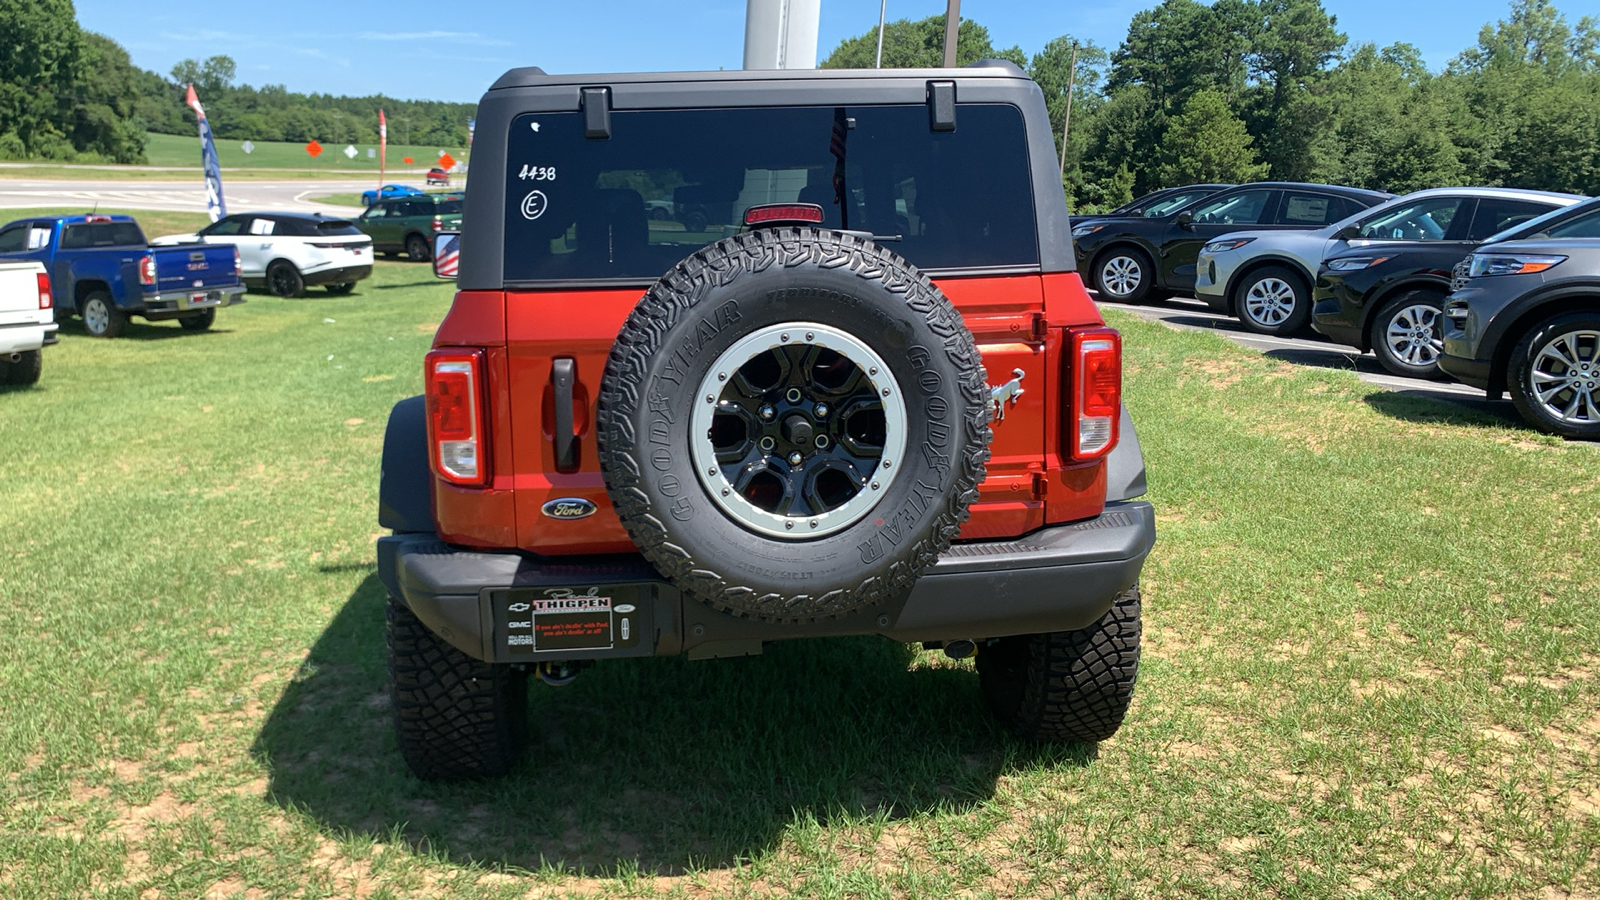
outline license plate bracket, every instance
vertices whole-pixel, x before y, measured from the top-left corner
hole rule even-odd
[[[653,634],[651,591],[640,584],[590,585],[578,588],[522,588],[491,592],[496,656],[579,658],[615,655],[637,655],[643,634]]]

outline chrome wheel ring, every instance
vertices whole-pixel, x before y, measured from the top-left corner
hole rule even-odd
[[[691,454],[699,481],[721,511],[742,526],[766,536],[796,540],[820,537],[840,531],[865,517],[884,496],[903,465],[907,434],[907,412],[901,389],[883,358],[853,335],[835,327],[813,322],[792,322],[765,327],[743,338],[716,357],[694,396],[690,427]]]
[[[1143,278],[1143,270],[1139,260],[1127,255],[1118,255],[1107,259],[1102,265],[1100,272],[1100,283],[1106,292],[1118,297],[1127,297],[1139,289]]]
[[[1441,312],[1439,308],[1423,304],[1413,304],[1401,308],[1389,319],[1385,329],[1385,343],[1395,357],[1408,365],[1421,368],[1436,365],[1443,348],[1438,321]]]
[[[1251,285],[1245,296],[1245,313],[1253,322],[1266,327],[1277,327],[1287,321],[1294,311],[1297,302],[1293,286],[1280,278],[1267,277],[1258,280]]]
[[[103,334],[109,328],[110,314],[104,300],[99,297],[91,297],[85,303],[82,314],[86,329],[92,334]]]
[[[1563,424],[1590,427],[1600,424],[1600,330],[1578,330],[1557,335],[1535,351],[1529,373],[1531,393],[1545,414]]]

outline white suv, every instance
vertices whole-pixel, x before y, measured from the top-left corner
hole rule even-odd
[[[233,214],[223,218],[196,233],[165,236],[149,241],[153,246],[192,242],[233,244],[239,249],[243,278],[250,287],[264,287],[279,297],[301,297],[307,286],[322,285],[332,294],[350,293],[357,281],[371,276],[373,253],[372,239],[347,220],[316,214],[274,212]]]

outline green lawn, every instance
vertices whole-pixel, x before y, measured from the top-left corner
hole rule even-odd
[[[355,143],[358,153],[354,159],[347,158],[343,152],[349,141],[322,141],[323,152],[314,158],[307,153],[304,142],[277,142],[255,141],[252,153],[244,153],[241,139],[215,139],[219,162],[225,173],[231,168],[294,168],[377,172],[379,167],[377,158],[368,159],[365,152],[369,147],[376,149],[376,143]],[[197,135],[174,135],[147,133],[146,155],[149,166],[200,166],[200,143]],[[457,161],[469,158],[465,148],[428,145],[397,145],[391,141],[386,152],[390,171],[425,171],[437,161],[441,150],[447,150]],[[409,164],[402,162],[408,155],[415,161]]]
[[[601,663],[565,689],[534,688],[535,749],[515,777],[455,787],[418,783],[405,773],[388,726],[381,587],[374,578],[375,498],[383,424],[391,403],[420,390],[421,359],[452,295],[423,265],[383,261],[351,297],[251,298],[202,335],[136,321],[126,338],[97,342],[68,324],[37,388],[0,393],[0,685],[0,895],[9,898],[188,896],[426,897],[625,896],[1557,896],[1593,894],[1600,841],[1600,698],[1595,559],[1600,559],[1600,447],[1561,442],[1430,402],[1398,398],[1336,371],[1297,368],[1201,335],[1114,314],[1127,342],[1127,391],[1149,462],[1161,538],[1146,570],[1146,660],[1127,727],[1099,748],[1035,748],[1005,737],[986,718],[970,665],[870,638],[774,645],[761,657],[727,661],[623,660]]]

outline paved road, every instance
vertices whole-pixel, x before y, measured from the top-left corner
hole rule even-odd
[[[102,205],[107,208],[205,212],[206,204],[203,183],[198,179],[167,181],[81,181],[6,179],[0,178],[0,208],[67,207]],[[358,180],[224,181],[227,204],[230,211],[276,210],[313,212],[318,211],[336,215],[355,215],[357,209],[316,203],[307,198],[325,194],[358,192],[374,187],[374,177]]]
[[[1470,409],[1521,427],[1526,427],[1508,400],[1489,401],[1481,390],[1454,382],[1426,380],[1396,376],[1383,369],[1374,356],[1315,336],[1311,338],[1285,338],[1264,336],[1245,331],[1235,319],[1215,313],[1199,301],[1181,298],[1140,306],[1101,301],[1100,306],[1127,311],[1148,319],[1158,320],[1178,329],[1214,331],[1242,346],[1257,350],[1267,356],[1296,364],[1354,371],[1362,380],[1401,394],[1439,400]]]

